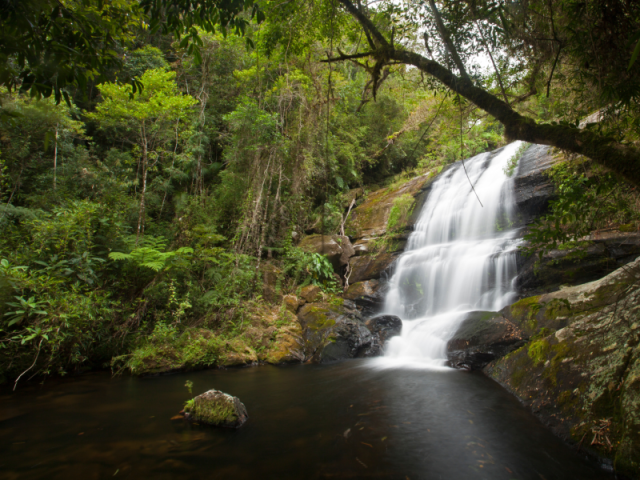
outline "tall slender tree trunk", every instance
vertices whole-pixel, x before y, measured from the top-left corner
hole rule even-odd
[[[140,236],[144,236],[145,210],[145,198],[147,182],[148,158],[148,146],[144,126],[143,124],[142,129],[142,145],[143,149],[142,156],[142,183],[140,203],[138,223],[137,228],[136,247],[138,244]]]
[[[56,124],[55,136],[54,155],[53,181],[53,189],[55,192],[56,188],[57,165],[58,143],[58,137],[59,135],[58,124]]]

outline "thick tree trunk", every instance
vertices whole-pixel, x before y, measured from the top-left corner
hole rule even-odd
[[[518,140],[557,147],[567,151],[585,156],[608,168],[636,186],[640,186],[640,150],[630,145],[624,145],[611,138],[604,137],[593,132],[563,125],[538,124],[532,119],[524,116],[515,111],[506,103],[487,91],[474,85],[470,79],[457,76],[448,69],[433,60],[428,59],[417,53],[394,48],[378,30],[368,17],[349,0],[338,0],[373,38],[376,48],[368,54],[382,62],[393,61],[411,65],[432,76],[453,91],[467,99],[494,117],[504,125],[506,137],[510,140]],[[341,61],[353,56],[341,56],[328,61]]]

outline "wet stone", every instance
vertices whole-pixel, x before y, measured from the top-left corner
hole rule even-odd
[[[185,407],[185,419],[192,422],[214,426],[233,428],[239,428],[247,421],[248,415],[246,407],[238,398],[217,390],[212,389],[190,400]]]

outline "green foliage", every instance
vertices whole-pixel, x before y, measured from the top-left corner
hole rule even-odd
[[[62,2],[51,0],[24,0],[6,5],[0,18],[0,84],[11,90],[18,88],[23,92],[30,92],[31,96],[48,97],[53,94],[58,104],[63,96],[68,100],[68,87],[75,86],[84,91],[90,81],[103,81],[109,72],[121,68],[120,45],[132,41],[135,29],[141,24],[141,12],[137,1],[121,0],[106,2],[94,0],[81,0]]]
[[[515,171],[519,162],[526,150],[532,145],[524,141],[522,144],[514,154],[509,160],[506,167],[504,169],[504,173],[509,177],[511,177]]]
[[[135,266],[140,267],[148,268],[156,272],[169,268],[172,261],[180,260],[182,261],[187,260],[194,251],[191,247],[181,247],[173,251],[163,252],[151,247],[145,246],[134,248],[130,253],[114,252],[109,253],[109,258],[115,261],[119,261],[123,260],[132,262]]]
[[[335,279],[333,267],[326,256],[316,253],[309,253],[297,247],[289,247],[286,251],[283,260],[284,267],[283,272],[291,281],[290,286],[300,285],[305,286],[309,284],[313,284],[321,287],[327,291],[336,293],[340,291]]]
[[[41,309],[43,302],[37,302],[33,296],[26,300],[22,297],[15,297],[19,302],[6,302],[7,306],[15,308],[16,310],[5,313],[5,316],[9,316],[7,325],[9,327],[15,324],[19,324],[30,317],[39,315],[46,316],[47,312]],[[5,258],[2,262],[6,262]]]
[[[537,252],[540,257],[546,252],[555,249],[576,249],[576,254],[590,244],[581,240],[593,230],[615,226],[621,224],[637,223],[640,219],[640,214],[636,208],[637,199],[635,192],[620,188],[620,182],[613,174],[582,160],[579,159],[560,163],[552,169],[550,175],[557,188],[557,198],[551,202],[548,214],[536,220],[525,237],[528,243],[523,247],[523,251],[529,254]]]

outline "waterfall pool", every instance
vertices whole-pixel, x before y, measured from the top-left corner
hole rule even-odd
[[[308,365],[201,371],[149,378],[122,377],[113,379],[106,373],[21,385],[15,393],[6,388],[0,391],[0,477],[4,479],[85,479],[129,478],[178,479],[350,479],[365,478],[411,480],[611,479],[611,475],[556,437],[509,394],[485,376],[449,370],[378,369],[374,360],[353,360],[331,365]],[[192,379],[194,395],[215,387],[238,397],[245,403],[250,417],[246,425],[237,430],[192,426],[181,420],[172,420],[189,396],[184,383]]]

